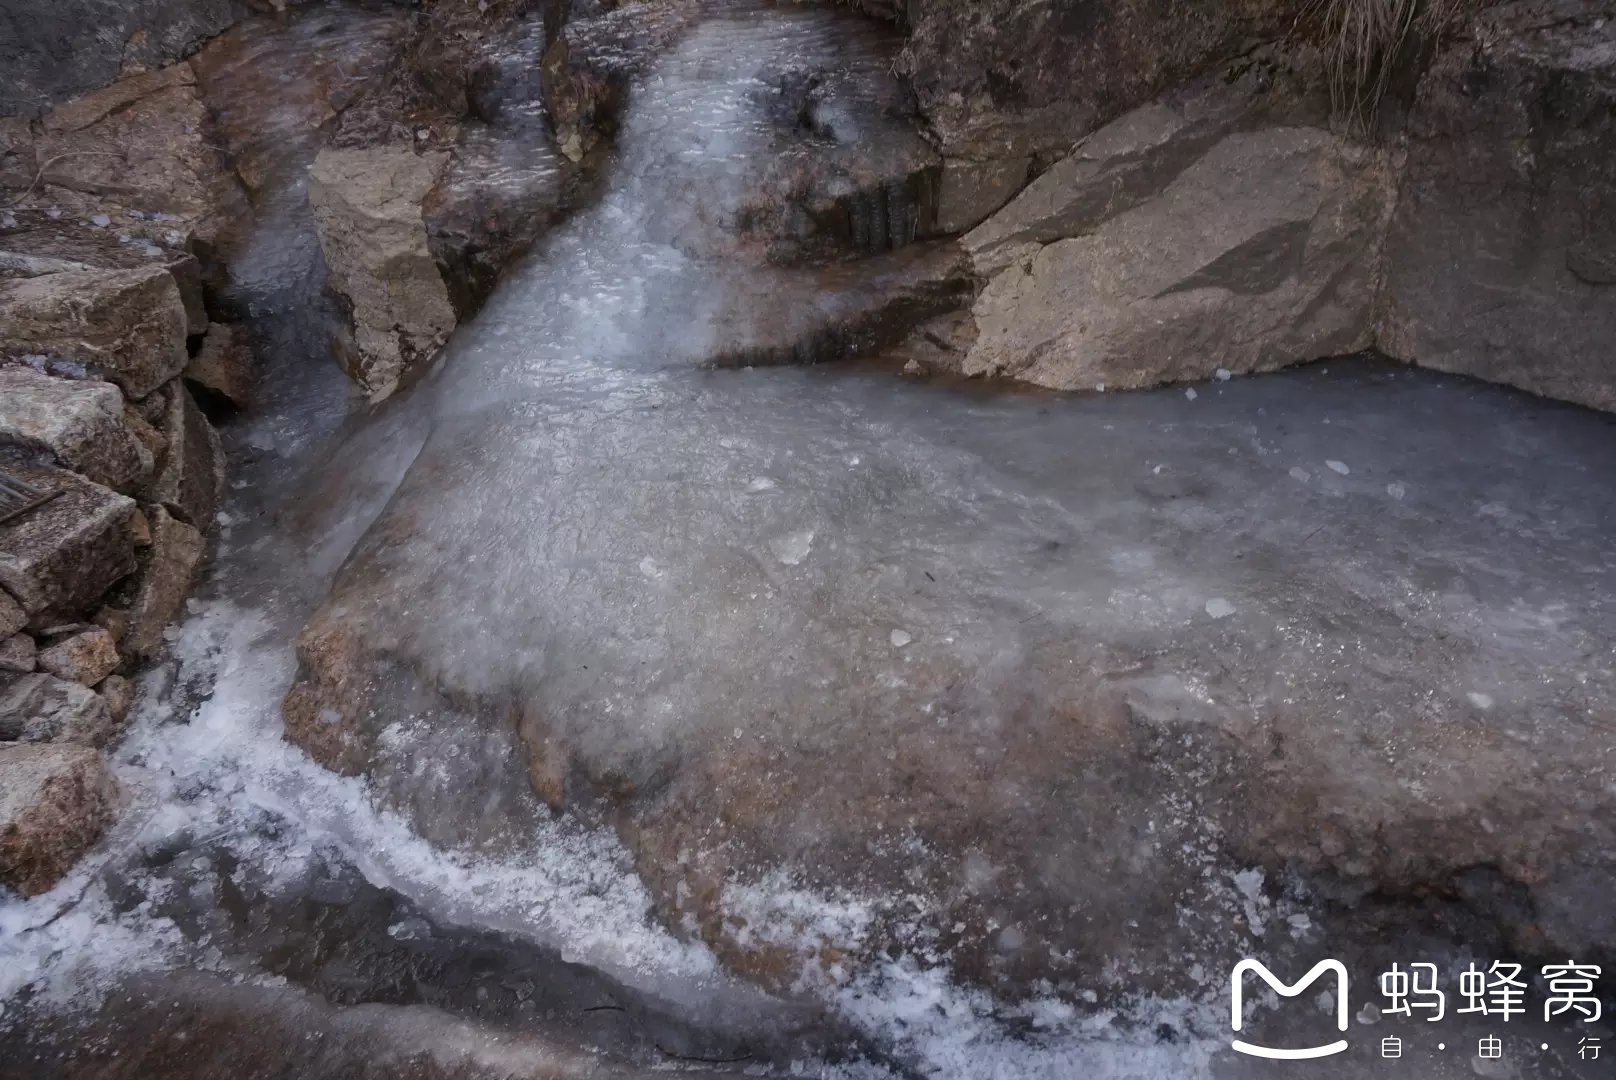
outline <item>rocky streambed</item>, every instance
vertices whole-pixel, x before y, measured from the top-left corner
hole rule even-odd
[[[1229,1050],[1229,969],[1250,955],[1294,976],[1329,955],[1352,969],[1350,1049],[1317,1066],[1328,1077],[1604,1076],[1584,1041],[1612,1038],[1602,1019],[1447,1015],[1439,1037],[1378,1007],[1375,974],[1399,964],[1610,963],[1616,642],[1615,439],[1607,367],[1596,168],[1613,54],[1595,5],[1506,5],[1426,67],[1403,139],[1383,143],[1341,130],[1303,68],[1245,52],[1197,82],[1185,56],[1231,33],[1209,21],[1174,44],[1168,92],[1112,78],[1073,92],[1050,81],[1047,49],[979,97],[968,61],[1007,47],[1000,31],[911,11],[907,37],[868,16],[817,4],[657,3],[400,10],[319,6],[235,24],[189,60],[58,107],[11,136],[33,164],[11,237],[16,292],[61,284],[69,227],[174,292],[163,368],[117,368],[52,339],[0,372],[31,394],[73,395],[112,432],[11,456],[194,530],[188,580],[118,670],[139,685],[126,732],[101,734],[97,821],[46,874],[0,902],[0,1075],[626,1076],[630,1075],[1260,1077],[1285,1073]],[[184,202],[49,163],[59,133],[118,151],[147,123],[187,148]],[[214,454],[186,486],[132,418],[152,394]],[[1280,1046],[1339,1037],[1326,1009],[1259,1009],[1248,1027]],[[1425,263],[1465,281],[1494,274],[1498,249],[1511,256],[1482,331]],[[1444,178],[1508,168],[1478,227]],[[1556,395],[1572,404],[1388,360],[1371,349]],[[962,50],[958,70],[916,69],[952,27]],[[1515,116],[1533,132],[1531,159],[1501,149]],[[1108,13],[1082,32],[1126,50]],[[86,606],[128,574],[106,560]],[[104,243],[112,198],[132,239]],[[1552,349],[1528,321],[1558,312]],[[106,619],[44,638],[107,635]],[[1501,246],[1536,220],[1535,248]]]

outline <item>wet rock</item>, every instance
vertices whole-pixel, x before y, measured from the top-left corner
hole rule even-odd
[[[1001,160],[975,161],[951,159],[944,163],[940,172],[936,230],[943,234],[961,233],[975,227],[1010,201],[1026,184],[1032,162],[1030,158],[1020,157]]]
[[[253,358],[251,345],[244,331],[230,324],[210,323],[200,349],[188,362],[184,372],[186,381],[206,393],[216,396],[235,408],[244,408],[249,401],[253,375]]]
[[[95,689],[97,694],[101,699],[115,725],[122,724],[127,718],[133,706],[135,695],[134,687],[128,678],[114,674],[106,677]]]
[[[146,492],[146,497],[165,506],[169,511],[201,531],[211,526],[224,483],[224,456],[218,434],[185,387],[176,382],[168,391],[166,413],[161,429],[166,451]]]
[[[58,464],[103,485],[126,492],[144,482],[152,467],[151,452],[131,433],[124,421],[124,400],[118,389],[110,384],[54,378],[23,367],[0,368],[0,446],[49,455]]]
[[[40,669],[61,679],[68,680],[89,687],[99,683],[116,669],[120,660],[112,635],[102,628],[73,634],[40,650],[36,661]]]
[[[0,349],[12,355],[43,354],[73,362],[118,384],[130,398],[141,399],[185,368],[188,315],[174,277],[163,268],[66,272],[0,282],[0,322],[7,328]]]
[[[1610,345],[1616,338],[1616,181],[1608,165],[1616,156],[1616,22],[1607,3],[1569,2],[1504,4],[1487,13],[1469,35],[1447,43],[1421,82],[1410,124],[1407,166],[1387,245],[1380,347],[1388,353],[1433,368],[1467,374],[1601,409],[1616,409],[1616,369]]]
[[[29,1062],[50,1075],[92,1074],[104,1080],[142,1080],[156,1074],[168,1080],[214,1080],[221,1076],[266,1076],[281,1072],[310,1077],[363,1077],[367,1080],[666,1080],[671,1051],[654,1049],[625,1053],[613,1039],[585,1039],[544,1017],[578,1013],[578,1002],[603,1000],[604,994],[567,1000],[566,1006],[522,1015],[506,1029],[444,1008],[438,995],[421,1004],[401,1004],[397,990],[367,992],[358,988],[364,979],[383,976],[373,955],[352,962],[366,973],[355,976],[347,963],[329,962],[331,981],[341,980],[341,987],[324,993],[289,984],[250,983],[187,970],[127,978],[85,1015],[69,1018],[43,1010],[30,1016],[4,1044],[8,1057]],[[707,1068],[683,1064],[671,1074],[686,1080],[722,1080],[744,1074],[722,1066]],[[496,993],[510,993],[510,982],[496,982]],[[320,935],[330,934],[321,917]]]
[[[28,897],[48,891],[100,837],[112,816],[116,787],[98,751],[87,747],[64,745],[17,745],[0,746],[0,882]]]
[[[615,132],[629,81],[642,71],[690,25],[697,5],[676,0],[632,0],[616,8],[569,19],[548,44],[541,61],[544,99],[560,152],[575,163]]]
[[[42,198],[77,197],[74,201],[103,200],[144,213],[176,216],[204,247],[213,245],[221,234],[251,211],[222,151],[213,146],[205,130],[206,110],[196,89],[196,77],[189,64],[176,64],[157,71],[135,75],[50,110],[41,118],[36,153],[40,161],[51,163],[42,176]]]
[[[195,570],[203,555],[204,541],[200,532],[160,508],[151,511],[152,541],[150,549],[141,556],[140,574],[128,615],[128,628],[121,646],[124,655],[136,660],[150,659],[162,647],[164,630],[182,611]]]
[[[555,150],[536,60],[544,48],[542,18],[534,14],[503,25],[479,27],[456,52],[467,69],[465,98],[457,115],[467,115],[449,161],[422,209],[431,248],[461,321],[480,308],[505,270],[566,212],[575,199],[582,170]],[[452,33],[440,18],[428,30],[429,38]],[[440,6],[438,10],[452,15],[454,9]]]
[[[938,156],[921,135],[911,96],[892,72],[899,39],[853,16],[845,16],[846,49],[835,65],[792,64],[770,74],[768,84],[756,93],[774,122],[776,146],[768,168],[739,212],[742,232],[766,240],[771,260],[784,264],[889,251],[938,233]]]
[[[774,279],[760,276],[742,288],[750,298],[720,319],[715,327],[724,342],[707,361],[714,367],[730,367],[820,363],[873,354],[902,340],[915,325],[957,309],[967,301],[973,284],[964,259],[952,244],[922,243],[879,257],[814,270],[808,279]]]
[[[70,612],[88,608],[112,585],[136,568],[128,524],[135,509],[135,501],[60,469],[12,463],[7,469],[25,482],[41,489],[59,489],[60,494],[39,506],[0,525],[0,582],[31,616],[48,611]]]
[[[27,674],[0,688],[0,739],[30,743],[66,743],[100,748],[108,742],[118,722],[99,695],[79,682],[55,678],[48,674]]]
[[[885,354],[895,360],[902,361],[904,374],[912,375],[958,375],[962,373],[966,357],[976,338],[977,330],[974,319],[967,311],[945,313],[920,324],[901,342]]]
[[[1271,126],[1226,130],[1224,101],[1239,94],[1217,86],[1186,109],[1155,103],[1117,121],[964,240],[981,273],[993,273],[972,309],[981,332],[964,365],[967,375],[1002,374],[1059,389],[1129,388],[1231,372],[1270,370],[1307,359],[1353,352],[1371,344],[1378,251],[1393,198],[1393,164],[1386,154],[1315,126]]]
[[[36,664],[37,647],[32,637],[24,633],[14,633],[0,641],[0,671],[19,673],[27,673],[35,670]]]
[[[350,321],[338,343],[339,357],[348,373],[376,400],[392,394],[406,376],[437,354],[457,320],[445,285],[431,254],[421,206],[437,181],[446,160],[441,153],[416,154],[409,146],[395,145],[355,149],[328,149],[318,155],[310,176],[310,199],[330,274],[329,286],[345,306]]]

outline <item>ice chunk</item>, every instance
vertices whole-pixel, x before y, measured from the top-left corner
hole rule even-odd
[[[1326,464],[1329,469],[1343,476],[1350,474],[1350,468],[1344,463],[1338,460],[1331,459],[1326,461]]]
[[[796,531],[779,536],[769,542],[770,550],[781,564],[794,566],[800,564],[809,554],[815,534],[814,530],[808,529]]]
[[[1223,598],[1212,598],[1205,603],[1205,609],[1208,615],[1215,619],[1223,619],[1235,613],[1235,607],[1227,600]]]
[[[889,636],[891,644],[896,648],[902,648],[913,642],[913,636],[908,632],[902,629],[893,629]]]
[[[1185,389],[1185,396],[1187,400],[1193,401],[1197,399],[1198,395],[1197,391],[1193,387]]]

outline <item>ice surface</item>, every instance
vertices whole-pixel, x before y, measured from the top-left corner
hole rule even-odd
[[[0,904],[0,1003],[30,993],[60,1003],[90,1001],[132,970],[190,967],[252,977],[252,966],[109,894],[101,870],[139,875],[146,854],[214,842],[293,889],[313,852],[332,852],[444,923],[497,929],[543,943],[704,1018],[770,1016],[771,1003],[726,975],[673,914],[667,928],[618,837],[521,801],[518,842],[485,849],[448,845],[496,758],[525,773],[509,731],[443,730],[405,709],[386,718],[373,782],[329,774],[280,739],[279,700],[293,673],[292,637],[335,579],[369,636],[432,686],[532,702],[596,769],[652,786],[703,745],[865,747],[876,718],[921,715],[941,733],[914,738],[918,755],[946,743],[948,722],[990,748],[1006,740],[1005,703],[1048,712],[1048,684],[1026,677],[1073,661],[1072,639],[1190,657],[1179,671],[1137,681],[1138,707],[1194,710],[1241,689],[1254,669],[1282,683],[1273,692],[1321,702],[1383,660],[1388,622],[1465,644],[1418,660],[1479,709],[1480,685],[1542,686],[1545,700],[1611,676],[1609,657],[1584,648],[1612,640],[1609,472],[1610,429],[1569,410],[1535,418],[1506,392],[1364,364],[1227,382],[1199,402],[1195,391],[1050,400],[966,393],[865,372],[708,369],[714,354],[842,309],[863,270],[826,282],[732,257],[727,230],[776,134],[761,108],[772,70],[794,63],[872,63],[820,13],[780,9],[705,22],[644,78],[622,129],[620,155],[601,203],[558,231],[457,338],[429,381],[410,396],[329,436],[330,415],[309,423],[295,371],[239,441],[251,448],[213,584],[178,638],[179,670],[154,673],[117,767],[132,806],[101,851],[46,897]],[[844,961],[887,922],[907,922],[915,943],[939,937],[921,890],[828,889],[781,866],[729,880],[723,899],[747,939],[806,959],[800,991],[847,1020],[896,1069],[926,1076],[1175,1080],[1213,1076],[1219,1020],[1208,1004],[1136,996],[1109,1011],[1091,1007],[1135,972],[1004,1001],[959,979],[947,948],[921,946],[862,967]],[[1256,870],[1220,877],[1207,870],[1206,894],[1268,936],[1312,933],[1309,914],[1270,904]],[[959,885],[990,887],[1003,867],[966,857]],[[902,838],[879,850],[898,867],[929,857]],[[1185,807],[1162,805],[1139,829],[1164,836]],[[807,803],[791,806],[805,835],[826,824]],[[995,943],[1021,949],[1026,931],[1005,925]],[[1559,715],[1537,710],[1542,738],[1557,737]],[[837,1075],[837,1068],[808,1060],[797,1074]]]

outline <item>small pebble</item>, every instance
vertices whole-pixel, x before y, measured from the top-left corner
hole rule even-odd
[[[1232,377],[1232,372],[1224,368],[1220,368],[1215,371],[1215,378],[1219,381],[1229,381]]]
[[[110,226],[111,220],[109,216],[104,214],[97,214],[90,218],[91,224],[102,229]]]
[[[901,629],[893,629],[889,635],[889,639],[893,647],[898,648],[902,648],[913,642],[913,636],[909,633]]]

